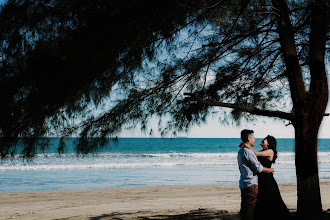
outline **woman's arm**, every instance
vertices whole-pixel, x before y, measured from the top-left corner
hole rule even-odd
[[[250,146],[246,146],[247,148],[253,151],[256,156],[267,157],[272,157],[274,154],[273,150],[269,149],[268,149],[264,151],[257,151],[255,150],[251,147]]]

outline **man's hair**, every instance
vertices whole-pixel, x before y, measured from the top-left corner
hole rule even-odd
[[[249,142],[248,141],[248,137],[255,132],[253,130],[249,130],[245,129],[241,131],[241,139],[243,143]]]

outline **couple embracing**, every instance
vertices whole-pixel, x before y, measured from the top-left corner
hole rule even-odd
[[[241,136],[242,142],[240,145],[240,149],[238,153],[238,162],[240,173],[240,177],[239,186],[241,190],[241,208],[240,215],[242,220],[277,219],[285,220],[290,218],[290,214],[282,199],[278,186],[273,176],[274,170],[271,166],[275,161],[277,157],[276,140],[273,136],[268,136],[262,140],[261,145],[263,149],[262,151],[256,151],[252,148],[255,144],[254,134],[253,130],[241,130]]]

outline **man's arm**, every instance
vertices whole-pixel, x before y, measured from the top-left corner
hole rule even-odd
[[[274,171],[275,172],[273,168],[271,168],[263,167],[262,172],[267,173],[273,173],[274,175]]]
[[[249,149],[253,151],[252,155],[250,154],[246,155],[248,160],[249,160],[254,169],[259,173],[263,172],[266,173],[273,173],[274,175],[274,171],[275,172],[273,168],[271,168],[263,167],[259,161],[258,161],[254,152],[256,151],[250,147],[250,148],[247,147],[247,149]],[[243,145],[240,145],[240,147],[243,147]],[[270,151],[273,153],[273,152],[271,149]]]
[[[244,154],[245,154],[245,156],[247,160],[248,162],[249,160],[250,166],[251,164],[250,169],[255,173],[259,173],[263,172],[264,167],[261,164],[257,159],[255,155],[251,150],[247,149]]]
[[[248,153],[248,159],[250,162],[252,166],[255,170],[256,172],[261,173],[261,172],[268,173],[273,173],[274,175],[274,171],[275,172],[273,168],[271,168],[263,167],[259,161],[257,159],[255,154],[251,151],[250,152],[252,153]]]

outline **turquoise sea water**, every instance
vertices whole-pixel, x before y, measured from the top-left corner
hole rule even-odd
[[[163,185],[200,185],[223,184],[237,184],[239,177],[237,162],[237,152],[240,139],[236,138],[176,138],[172,139],[150,138],[119,138],[117,142],[111,141],[103,150],[96,154],[79,157],[75,154],[74,148],[76,139],[72,138],[66,139],[67,149],[65,154],[57,155],[58,138],[52,138],[50,147],[43,154],[39,154],[31,161],[27,161],[19,156],[15,159],[2,160],[0,164],[0,192],[38,191],[45,190],[58,190],[104,188]],[[278,182],[295,181],[294,150],[294,139],[278,139],[278,158],[275,166],[275,177]],[[319,176],[323,179],[330,179],[330,139],[319,139],[318,146]],[[261,139],[257,139],[255,149],[260,150],[260,144]]]

